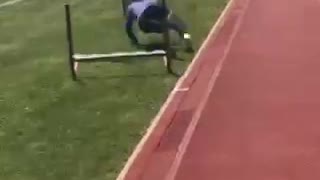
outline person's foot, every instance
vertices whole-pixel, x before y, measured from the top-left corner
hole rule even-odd
[[[184,34],[185,47],[186,47],[185,51],[189,53],[193,53],[194,51],[193,46],[192,48],[191,35],[187,33]]]

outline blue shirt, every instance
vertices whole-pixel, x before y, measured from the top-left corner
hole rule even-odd
[[[154,5],[157,4],[157,0],[141,0],[143,1],[139,1],[131,3],[128,7],[128,10],[126,26],[126,31],[129,37],[133,43],[138,43],[138,41],[132,31],[132,27],[135,20],[139,19],[140,17],[143,13],[150,5]]]
[[[150,1],[146,1],[146,0],[144,1],[140,1],[131,3],[128,7],[128,13],[132,13],[136,18],[139,18],[147,7],[149,7],[149,6],[154,4],[154,2],[149,0]]]

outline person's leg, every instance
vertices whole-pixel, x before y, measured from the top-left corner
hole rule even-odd
[[[178,16],[174,13],[171,11],[168,17],[169,23],[169,27],[173,29],[178,32],[181,38],[185,40],[184,41],[186,46],[186,51],[191,52],[193,52],[194,51],[192,45],[191,39],[191,35],[188,32],[186,23]]]
[[[186,23],[176,14],[172,11],[171,11],[168,16],[168,20],[173,23],[177,24],[180,28],[181,29],[182,29],[186,32],[187,32],[187,28],[188,28]]]
[[[183,26],[181,26],[177,23],[175,23],[171,21],[169,21],[168,26],[169,29],[172,29],[176,31],[179,35],[182,40],[183,38],[186,47],[186,51],[189,52],[194,52],[191,40],[191,36],[186,30]]]

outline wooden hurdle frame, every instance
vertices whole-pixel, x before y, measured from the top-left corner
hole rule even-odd
[[[67,36],[68,54],[68,61],[72,79],[75,81],[77,80],[78,63],[106,62],[119,62],[125,60],[121,58],[136,57],[163,57],[165,64],[168,73],[173,73],[171,65],[172,59],[174,53],[170,45],[170,41],[169,30],[167,27],[167,21],[163,22],[165,29],[163,35],[165,45],[164,49],[155,50],[151,51],[145,51],[123,52],[119,52],[103,54],[81,54],[75,53],[74,49],[73,36],[72,24],[70,4],[65,4],[65,10],[66,32]]]

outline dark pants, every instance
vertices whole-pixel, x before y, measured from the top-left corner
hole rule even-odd
[[[165,29],[163,22],[167,19],[170,12],[169,10],[162,6],[160,6],[152,5],[147,8],[141,16],[139,20],[139,26],[142,31],[146,33],[163,33]],[[172,29],[178,32],[181,37],[183,37],[183,35],[186,31],[186,29],[185,25],[180,22],[172,21],[169,19],[167,24],[169,29]]]

